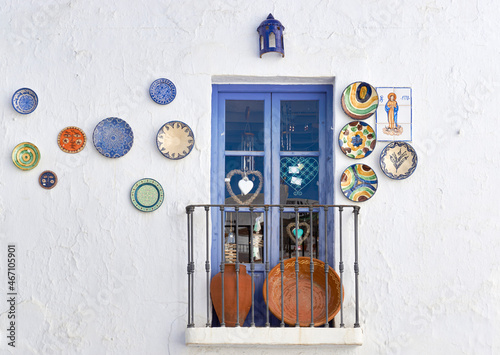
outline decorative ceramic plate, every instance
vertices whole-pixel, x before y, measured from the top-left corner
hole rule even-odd
[[[369,84],[364,82],[355,82],[347,87],[342,94],[341,102],[344,112],[353,119],[361,120],[370,117],[376,110],[378,106],[378,102],[379,98],[375,88]]]
[[[339,276],[331,266],[325,272],[325,263],[317,259],[312,259],[314,268],[311,285],[311,257],[296,257],[283,260],[283,271],[281,271],[282,265],[278,264],[269,272],[268,280],[264,281],[263,290],[263,297],[273,315],[293,327],[297,322],[296,292],[298,288],[299,296],[298,322],[301,327],[308,327],[311,323],[311,303],[313,303],[313,326],[319,326],[326,323],[326,308],[328,312],[328,321],[332,320],[341,309],[341,297],[344,293]],[[328,309],[326,305],[325,298],[328,298]],[[311,301],[311,286],[313,290],[313,295]],[[284,301],[282,311],[282,296]]]
[[[339,144],[343,153],[350,158],[359,159],[369,156],[374,150],[376,143],[376,136],[372,127],[366,123],[359,121],[353,121],[344,126],[339,135]]]
[[[353,164],[344,171],[341,178],[341,187],[342,191],[347,198],[352,201],[359,202],[365,201],[371,198],[376,192],[378,184],[378,180],[376,174],[369,166],[362,164]]]
[[[38,98],[36,94],[32,89],[26,88],[21,88],[15,92],[12,98],[12,105],[16,111],[22,114],[28,114],[34,111],[38,104]]]
[[[52,189],[56,185],[58,181],[57,176],[54,172],[50,171],[46,171],[42,172],[39,177],[39,183],[42,188],[47,189]]]
[[[151,98],[157,103],[163,105],[168,104],[173,101],[176,95],[176,88],[174,84],[169,80],[164,78],[161,78],[154,81],[151,85],[149,90]]]
[[[161,153],[167,158],[176,160],[186,157],[191,151],[195,143],[194,135],[190,127],[185,123],[178,121],[171,121],[162,126],[157,135],[157,146]]]
[[[38,149],[34,144],[28,142],[24,142],[17,145],[14,149],[12,153],[12,159],[14,163],[19,169],[24,170],[30,170],[36,167],[40,160],[40,153]]]
[[[146,212],[150,212],[154,211],[160,207],[164,199],[164,192],[162,187],[157,181],[153,179],[146,178],[138,181],[134,184],[131,190],[131,200],[134,206],[141,211]]]
[[[380,165],[384,173],[390,178],[398,180],[402,180],[407,178],[415,171],[418,160],[417,155],[412,146],[404,142],[396,141],[387,145],[383,150],[380,157]]]
[[[84,149],[87,139],[85,133],[80,128],[71,126],[65,128],[58,133],[57,143],[61,150],[67,153],[77,153]]]
[[[134,137],[131,127],[122,119],[114,117],[103,119],[95,128],[93,134],[93,141],[94,145],[98,151],[100,153],[106,157],[111,158],[118,158],[128,153],[132,146]]]

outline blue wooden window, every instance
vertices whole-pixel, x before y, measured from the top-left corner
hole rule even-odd
[[[331,85],[213,85],[212,106],[211,204],[237,204],[237,199],[244,201],[255,194],[254,204],[316,203],[323,204],[333,204],[334,197],[333,180],[334,163],[333,158],[333,89]],[[249,263],[252,256],[256,264],[256,294],[260,294],[264,277],[264,267],[262,263],[263,247],[252,251],[244,249],[250,235],[244,229],[253,228],[256,221],[250,221],[250,214],[240,213],[237,245],[240,251],[240,262]],[[221,237],[232,238],[231,232],[235,232],[234,213],[228,212],[225,217],[225,236],[221,236],[221,221],[218,213],[213,215],[212,222],[212,274],[219,273]],[[285,245],[285,257],[291,257],[297,253],[314,253],[324,255],[324,248],[328,249],[329,263],[333,266],[333,245],[322,245],[324,228],[319,228],[316,241],[304,242],[303,249],[295,250],[295,245]],[[268,232],[271,237],[270,260],[272,268],[279,262],[279,217],[271,215]],[[324,216],[318,215],[315,224],[324,225]],[[229,181],[229,188],[225,185],[229,173],[233,176]],[[244,195],[245,185],[252,189]],[[257,306],[264,301],[260,299],[255,301]],[[257,313],[256,324],[260,324]],[[240,180],[244,180],[243,185],[238,184]],[[259,213],[254,213],[255,220]]]

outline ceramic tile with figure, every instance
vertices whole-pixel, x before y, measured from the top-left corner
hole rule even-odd
[[[376,89],[379,96],[379,105],[376,112],[376,135],[378,141],[412,141],[412,92],[410,87],[381,87]]]

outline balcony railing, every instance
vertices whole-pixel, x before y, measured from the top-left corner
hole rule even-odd
[[[358,232],[359,206],[349,205],[256,205],[246,206],[224,205],[190,205],[186,207],[188,250],[188,299],[186,343],[190,345],[266,344],[271,345],[316,345],[321,344],[362,345],[362,337],[359,319],[359,295]],[[240,312],[243,306],[239,300],[248,296],[241,291],[242,276],[245,267],[249,269],[251,301],[248,316]],[[228,294],[228,264],[235,273],[236,294]],[[279,337],[269,333],[280,329],[294,334],[285,341],[276,341]],[[345,294],[349,295],[348,307],[351,326],[345,324]],[[230,304],[237,306],[233,319],[228,319],[226,307]],[[350,272],[344,266],[344,259],[347,254],[353,266]],[[217,300],[211,300],[211,288],[221,293]],[[219,271],[218,285],[210,285]],[[214,310],[216,303],[221,310],[218,316]],[[196,328],[195,319],[204,325]],[[257,285],[259,281],[265,280],[263,285]],[[260,322],[256,322],[256,312]],[[266,300],[261,300],[261,293]]]

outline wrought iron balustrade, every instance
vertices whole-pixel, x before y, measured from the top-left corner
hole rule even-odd
[[[349,205],[315,205],[190,205],[186,207],[187,219],[188,261],[187,267],[188,281],[188,328],[195,328],[195,317],[200,320],[206,311],[206,322],[203,327],[227,326],[224,312],[219,317],[213,312],[210,289],[212,277],[219,271],[221,272],[222,310],[229,299],[224,294],[224,273],[229,262],[235,264],[236,275],[236,308],[240,307],[239,276],[241,264],[247,265],[251,279],[251,290],[255,290],[257,272],[261,273],[264,284],[264,292],[269,299],[264,304],[256,302],[256,292],[252,292],[252,300],[246,326],[285,327],[285,303],[294,304],[295,324],[287,323],[292,326],[304,326],[299,321],[300,308],[311,314],[307,327],[318,326],[317,314],[314,314],[315,302],[323,302],[324,313],[321,324],[324,327],[345,327],[344,318],[344,293],[349,292],[354,300],[353,311],[349,318],[354,319],[353,328],[359,328],[359,299],[358,228],[359,206]],[[339,321],[338,325],[329,319],[329,275],[337,265],[340,282],[340,311],[337,317]],[[270,288],[269,276],[274,266],[281,277],[280,315],[270,311]],[[310,304],[304,304],[299,301],[299,280],[299,257],[301,263],[309,264],[310,294],[305,297]],[[285,271],[285,262],[294,266],[296,291],[293,300],[285,296],[283,290],[283,275]],[[319,301],[314,296],[313,274],[318,270],[319,265],[324,266],[325,299]],[[352,271],[349,275],[350,284],[345,286],[345,274],[344,261],[346,245],[349,249],[348,255],[354,259]],[[256,324],[255,314],[257,310],[266,323]],[[239,309],[236,318],[236,327],[244,325],[245,319],[240,319]],[[202,269],[205,276],[196,276],[197,266]],[[349,230],[349,235],[345,237],[345,229]],[[352,219],[345,212],[352,212]],[[349,219],[350,226],[344,222]],[[217,241],[218,245],[211,245]],[[323,263],[317,264],[320,259]]]

